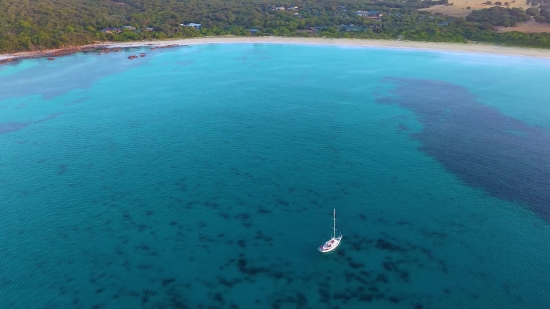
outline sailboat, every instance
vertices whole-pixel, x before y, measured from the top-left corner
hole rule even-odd
[[[333,221],[333,227],[331,235],[331,239],[327,241],[317,249],[321,252],[326,253],[332,251],[337,248],[341,241],[342,237],[341,231],[338,237],[336,237],[336,212],[334,208]]]

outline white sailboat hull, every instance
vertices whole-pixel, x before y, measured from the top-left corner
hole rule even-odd
[[[343,236],[338,236],[340,237],[335,237],[329,240],[319,247],[318,250],[323,253],[331,252],[332,251],[336,249],[339,245],[341,241],[342,237]]]

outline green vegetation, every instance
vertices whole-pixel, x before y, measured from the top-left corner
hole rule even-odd
[[[499,7],[492,7],[492,8],[473,11],[466,19],[471,22],[486,23],[491,26],[502,26],[509,27],[516,26],[518,22],[523,22],[529,20],[530,16],[521,9],[517,8],[510,9]]]
[[[550,4],[546,5],[541,5],[538,7],[527,8],[526,13],[527,14],[534,17],[535,21],[542,23],[550,23]]]
[[[544,5],[544,3],[548,4],[548,0],[526,0],[526,4],[530,5],[536,7],[534,6]]]
[[[225,35],[252,35],[248,29],[254,28],[260,31],[254,35],[305,36],[418,40],[429,41],[462,42],[469,40],[502,44],[550,48],[550,34],[498,33],[492,28],[496,26],[512,26],[533,16],[542,21],[550,20],[550,7],[527,11],[497,7],[475,11],[466,18],[452,18],[416,10],[438,4],[447,4],[449,1],[391,0],[376,1],[352,0],[284,0],[275,2],[265,0],[117,0],[2,0],[0,7],[0,52],[10,52],[65,47],[107,41],[127,41]],[[380,20],[357,16],[357,10],[376,10],[383,14]],[[111,27],[119,28],[131,25],[135,30],[126,29],[109,33],[100,30]],[[202,30],[180,26],[191,22],[202,24]],[[280,10],[275,6],[284,6],[286,10]]]

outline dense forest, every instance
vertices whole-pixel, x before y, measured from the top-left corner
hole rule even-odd
[[[526,10],[526,14],[531,15],[529,16],[533,16],[534,20],[541,23],[550,23],[550,1],[548,1],[548,5],[544,2],[535,7],[529,8]]]
[[[283,0],[276,2],[268,0],[95,0],[1,0],[0,8],[0,52],[34,50],[72,46],[107,41],[121,41],[227,35],[254,35],[248,29],[257,29],[255,35],[344,37],[459,42],[470,40],[511,45],[542,47],[550,48],[550,33],[530,34],[514,32],[496,33],[494,26],[512,26],[533,16],[541,21],[550,20],[550,11],[542,0],[534,10],[513,9],[497,7],[475,11],[466,18],[453,18],[416,10],[438,4],[446,4],[448,0],[436,1],[404,0],[375,0],[371,1],[349,0]],[[370,19],[356,15],[357,10],[378,10],[383,16],[378,19]],[[181,25],[189,23],[201,23],[201,30]],[[113,31],[105,31],[106,28],[117,28]]]
[[[528,21],[531,17],[522,10],[518,8],[510,9],[499,7],[493,7],[488,9],[478,10],[473,11],[466,19],[472,22],[486,23],[491,26],[502,26],[509,27],[516,26],[518,22]]]

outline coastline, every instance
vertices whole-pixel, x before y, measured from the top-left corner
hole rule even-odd
[[[112,48],[107,46],[110,44],[89,44],[91,45],[73,46],[64,48],[44,50],[23,52],[11,53],[0,54],[0,65],[3,64],[25,59],[38,58],[53,58],[57,57],[76,53],[81,52],[90,52],[99,50],[107,48],[111,49]]]
[[[94,52],[102,50],[114,50],[123,48],[156,47],[154,48],[171,47],[182,45],[219,44],[252,44],[256,43],[267,44],[271,43],[276,44],[326,45],[341,46],[383,48],[410,50],[451,52],[509,56],[515,56],[550,59],[550,50],[522,47],[513,47],[476,43],[454,43],[384,40],[333,38],[277,37],[237,37],[228,36],[224,37],[214,37],[178,39],[155,41],[121,42],[103,42],[95,44],[50,50],[0,54],[0,64],[33,58],[51,58],[81,52]]]

